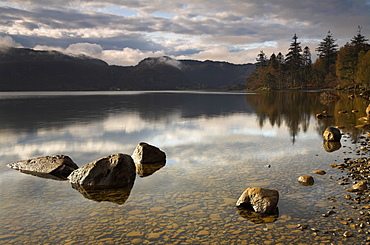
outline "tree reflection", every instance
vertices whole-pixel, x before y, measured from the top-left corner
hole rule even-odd
[[[272,126],[276,126],[280,128],[284,123],[287,126],[294,145],[297,135],[301,132],[307,132],[310,125],[310,119],[319,113],[325,110],[331,117],[318,120],[317,125],[315,129],[320,136],[326,128],[330,126],[340,126],[343,133],[348,133],[354,140],[364,131],[354,126],[362,123],[358,119],[366,115],[365,112],[368,103],[364,98],[349,96],[349,92],[336,92],[341,98],[337,101],[324,101],[320,100],[320,92],[315,92],[286,91],[282,92],[263,92],[246,96],[247,103],[255,109],[256,113],[258,126],[262,129],[267,122]]]

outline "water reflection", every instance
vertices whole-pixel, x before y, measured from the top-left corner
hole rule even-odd
[[[331,170],[329,164],[339,157],[334,154],[326,154],[322,144],[322,133],[327,126],[339,125],[344,126],[344,132],[354,131],[362,112],[360,99],[354,98],[352,104],[343,99],[330,106],[319,103],[319,93],[303,93],[281,92],[255,94],[205,94],[157,93],[108,95],[46,96],[0,99],[0,155],[3,163],[0,167],[0,218],[3,225],[0,229],[0,234],[11,234],[6,238],[9,244],[82,243],[105,243],[130,244],[134,240],[143,244],[163,243],[205,244],[227,241],[231,244],[238,244],[242,241],[260,244],[270,237],[269,243],[293,244],[299,241],[311,241],[312,233],[295,232],[288,228],[304,221],[314,225],[321,230],[338,228],[335,224],[336,220],[323,219],[316,211],[324,212],[333,203],[328,203],[328,195],[336,197],[343,187],[324,176],[317,177],[317,183],[308,189],[296,182],[297,175],[306,174],[318,169]],[[69,183],[29,177],[8,169],[5,164],[15,161],[44,155],[63,154],[70,155],[79,166],[115,152],[132,153],[138,143],[144,141],[157,146],[165,151],[168,158],[166,165],[141,165],[138,174],[148,178],[136,178],[135,186],[127,189],[95,189],[76,186],[72,189]],[[255,186],[278,189],[282,193],[279,205],[279,213],[269,216],[252,213],[247,210],[235,211],[235,200],[246,186]],[[324,110],[334,117],[316,120],[315,115]],[[338,110],[348,110],[352,107],[359,109],[359,113],[337,114]],[[344,238],[338,235],[331,240],[334,244]],[[254,223],[245,228],[245,219]],[[336,172],[331,171],[329,175],[336,179]],[[273,223],[267,230],[265,223]],[[69,212],[72,205],[76,212]],[[335,145],[326,148],[335,149]],[[117,203],[124,206],[111,205]]]
[[[68,180],[67,178],[51,174],[46,173],[42,173],[30,171],[24,170],[16,170],[22,173],[27,174],[38,177],[42,178],[55,180],[60,181],[64,181]]]
[[[135,161],[136,169],[137,173],[139,176],[140,177],[145,177],[149,176],[153,174],[157,171],[165,166],[166,162],[152,163],[140,163]]]
[[[71,184],[72,188],[76,190],[82,194],[85,198],[98,202],[110,202],[115,203],[121,205],[125,203],[129,197],[131,191],[135,181],[131,181],[127,186],[118,188],[113,188],[101,186],[102,187],[96,186],[83,186],[78,184],[72,183]]]
[[[324,139],[323,144],[323,148],[328,152],[333,152],[339,150],[341,147],[342,146],[340,142],[330,141],[325,141]]]
[[[277,207],[276,210],[275,209],[274,213],[268,214],[257,213],[252,210],[240,207],[238,207],[238,212],[240,216],[254,223],[259,224],[268,223],[272,223],[276,221],[279,217],[279,210]]]

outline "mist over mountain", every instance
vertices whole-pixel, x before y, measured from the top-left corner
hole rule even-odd
[[[71,56],[55,51],[36,51],[31,49],[17,48],[2,48],[0,52],[0,91],[31,91],[72,90],[158,90],[181,89],[224,89],[234,85],[245,83],[246,79],[255,69],[255,64],[237,65],[225,62],[185,60],[176,60],[166,56],[153,58],[147,58],[143,60],[136,66],[110,66],[104,61],[85,56]]]

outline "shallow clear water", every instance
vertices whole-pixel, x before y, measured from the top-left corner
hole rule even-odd
[[[40,92],[36,93],[0,93],[0,221],[0,243],[7,244],[322,244],[360,244],[365,235],[346,238],[335,232],[313,234],[309,229],[301,231],[296,228],[297,224],[306,224],[321,231],[333,229],[357,230],[339,223],[338,219],[321,217],[336,203],[336,216],[351,217],[351,211],[345,204],[343,187],[335,181],[344,174],[329,166],[333,163],[343,163],[344,149],[329,153],[323,147],[322,132],[324,128],[341,120],[351,125],[352,115],[323,122],[315,119],[315,113],[336,108],[341,105],[326,105],[320,102],[317,92],[243,93],[170,92]],[[68,181],[55,181],[21,173],[5,166],[9,163],[34,157],[61,154],[70,156],[77,165],[81,166],[104,156],[115,153],[132,154],[139,142],[146,142],[158,147],[167,154],[166,166],[159,166],[144,177],[137,176],[127,200],[122,205],[112,202],[99,202],[86,198],[73,188]],[[240,214],[235,206],[236,200],[247,187],[260,187],[276,189],[280,192],[279,215],[254,218]],[[301,175],[314,175],[315,181],[314,186],[303,186],[295,180]],[[315,175],[313,170],[326,170],[327,175]]]

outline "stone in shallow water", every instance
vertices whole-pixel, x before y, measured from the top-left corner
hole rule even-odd
[[[52,156],[45,156],[21,161],[8,164],[7,166],[25,173],[31,174],[39,177],[48,178],[53,178],[52,176],[63,179],[67,179],[68,175],[73,171],[79,167],[74,163],[70,157],[63,155],[54,155]]]
[[[166,162],[166,154],[158,148],[147,143],[142,142],[138,144],[132,155],[132,159],[133,158],[135,162],[142,163],[161,163]]]
[[[298,177],[298,179],[297,179],[300,184],[307,186],[312,186],[314,183],[314,179],[313,177],[309,175],[307,175],[303,176]]]
[[[255,211],[253,212],[262,213],[273,213],[275,210],[277,206],[279,198],[279,193],[277,190],[261,188],[257,187],[248,187],[242,194],[239,198],[236,204],[237,207],[242,207],[253,208],[251,209]]]
[[[366,190],[368,189],[367,185],[367,181],[361,181],[353,185],[353,189],[360,190]]]
[[[82,185],[99,186],[118,186],[122,187],[127,186],[132,184],[135,179],[136,175],[136,168],[132,158],[128,154],[114,154],[104,157],[93,162],[87,164],[76,170],[71,173],[68,177],[71,183]]]

